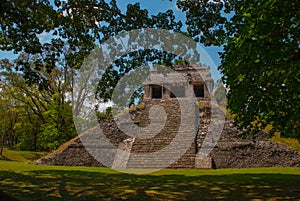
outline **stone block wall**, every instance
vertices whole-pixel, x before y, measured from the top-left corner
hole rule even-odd
[[[241,131],[233,126],[233,121],[228,120],[226,123],[220,138],[216,145],[210,154],[213,159],[213,165],[217,168],[238,168],[261,167],[300,167],[300,157],[296,150],[290,148],[283,144],[276,143],[268,139],[268,134],[262,131],[255,134],[254,136],[249,134],[248,130]]]

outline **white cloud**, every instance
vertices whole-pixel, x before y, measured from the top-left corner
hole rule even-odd
[[[37,34],[37,36],[39,39],[40,43],[44,44],[45,43],[50,43],[51,41],[52,38],[53,40],[53,36],[51,32],[46,32],[44,31],[43,33],[39,34]]]
[[[110,102],[102,103],[98,104],[99,108],[98,107],[98,111],[103,112],[107,109],[106,108],[110,107],[114,105],[113,102],[109,101]]]

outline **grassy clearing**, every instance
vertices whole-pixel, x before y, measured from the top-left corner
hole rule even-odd
[[[22,151],[18,151],[6,149],[3,150],[3,154],[4,155],[0,156],[0,160],[16,161],[23,162],[30,162],[38,159],[50,153],[44,152],[38,152]]]
[[[6,161],[0,160],[0,190],[20,200],[66,200],[70,201],[75,200],[166,200],[290,200],[300,200],[300,168],[266,168],[244,169],[202,170],[164,170],[150,174],[144,175],[136,175],[121,173],[115,171],[107,168],[77,167],[46,166],[30,164],[22,162]]]

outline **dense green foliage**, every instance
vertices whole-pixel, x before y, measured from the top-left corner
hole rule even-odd
[[[300,1],[258,0],[252,0],[238,1],[234,0],[200,1],[196,0],[186,1],[178,1],[178,5],[182,10],[186,12],[188,31],[191,36],[207,45],[224,45],[224,49],[221,55],[221,64],[219,69],[223,74],[223,80],[226,84],[229,90],[228,97],[228,107],[236,116],[235,122],[241,127],[246,127],[250,125],[254,128],[263,128],[269,124],[273,126],[273,131],[280,131],[283,136],[293,137],[300,139],[300,115],[299,111],[300,99],[300,90],[299,86],[300,82],[300,14],[299,9],[300,5]],[[250,123],[254,121],[258,122],[255,125]]]
[[[85,1],[71,0],[67,2],[54,1],[54,4],[47,0],[31,1],[2,1],[0,17],[1,22],[0,49],[13,51],[19,54],[19,58],[14,61],[3,60],[0,67],[2,71],[1,78],[1,103],[1,107],[10,107],[0,114],[5,117],[1,125],[2,144],[9,144],[11,149],[15,147],[23,150],[54,149],[64,142],[72,138],[76,134],[72,120],[71,102],[76,114],[80,109],[82,102],[89,97],[84,96],[79,100],[73,100],[72,91],[73,81],[85,57],[100,43],[111,37],[130,30],[142,28],[161,28],[171,30],[180,31],[181,22],[176,22],[172,10],[152,16],[137,3],[132,5],[130,3],[124,13],[119,9],[115,0],[107,1]],[[163,61],[171,59],[175,56],[154,52],[145,52],[140,51],[130,53],[116,61],[114,67],[110,67],[104,75],[101,83],[98,87],[98,95],[102,101],[110,101],[114,87],[122,76],[135,67],[145,64],[149,61]],[[41,35],[46,35],[50,39],[45,41],[41,40]],[[141,95],[136,93],[137,97]]]
[[[2,144],[7,143],[10,149],[17,148],[23,150],[32,150],[55,149],[62,143],[76,136],[75,129],[73,123],[71,105],[66,96],[68,91],[70,91],[70,86],[66,84],[66,80],[63,81],[63,77],[61,74],[67,75],[57,69],[50,72],[51,73],[42,72],[45,70],[40,68],[40,72],[49,83],[48,88],[46,89],[41,89],[38,84],[27,85],[22,72],[13,70],[12,65],[8,60],[3,60],[1,63],[2,70],[0,73],[1,78],[0,93],[0,102],[2,110],[1,109],[2,120],[0,125]]]

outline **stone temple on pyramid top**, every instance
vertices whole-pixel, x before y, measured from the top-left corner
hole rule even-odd
[[[209,67],[204,67],[200,65],[175,65],[174,70],[166,74],[158,72],[157,68],[152,69],[147,79],[143,82],[144,90],[144,100],[157,99],[167,99],[174,98],[189,97],[193,96],[197,98],[198,101],[206,101],[210,100],[211,94],[213,90],[214,84],[213,80],[209,71]],[[182,76],[178,76],[179,73]],[[187,87],[188,84],[191,87]]]

